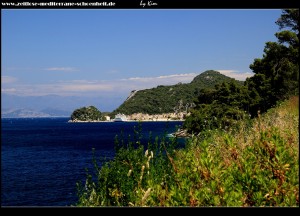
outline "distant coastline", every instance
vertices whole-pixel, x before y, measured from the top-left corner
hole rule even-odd
[[[119,122],[126,124],[124,123],[131,122],[177,122],[184,122],[184,120],[182,119],[162,119],[144,120],[133,120],[119,121],[115,122],[114,120],[107,120],[103,121],[99,120],[94,120],[86,121],[76,120],[74,121],[70,119],[69,121],[68,119],[68,123],[101,123],[99,122],[106,123],[121,123]],[[175,137],[180,138],[178,137],[185,138],[190,137],[190,133],[189,135],[186,130],[181,128],[178,128],[178,130],[168,135],[170,137]]]
[[[174,121],[178,121],[183,122],[184,120],[177,119],[179,120],[173,119],[156,119],[152,120],[131,120],[121,121],[125,123],[128,122],[163,122]],[[72,119],[68,120],[68,123],[92,123],[107,122],[116,123],[115,121],[111,120],[104,120],[106,121],[100,120],[90,120],[86,121],[76,120],[70,120]]]
[[[104,120],[93,120],[92,121],[93,117],[87,118],[91,120],[80,120],[77,118],[71,118],[68,122],[76,123],[79,122],[129,122],[158,122],[179,121],[184,121],[185,117],[186,117],[191,114],[190,113],[182,112],[177,112],[173,113],[153,114],[136,113],[128,115],[127,115],[120,113],[116,115],[115,114],[115,118],[111,118],[110,116],[104,116]]]
[[[19,116],[5,117],[7,116],[3,117],[2,115],[1,119],[36,119],[49,118],[47,119],[56,118],[71,118],[68,116]]]

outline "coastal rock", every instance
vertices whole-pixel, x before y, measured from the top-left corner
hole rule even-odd
[[[191,136],[187,131],[187,130],[180,128],[179,130],[178,128],[178,132],[177,130],[173,135],[176,137],[190,137]]]

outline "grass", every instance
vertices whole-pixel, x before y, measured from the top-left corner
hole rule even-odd
[[[176,139],[169,142],[163,138],[144,146],[136,139],[116,149],[116,157],[99,168],[95,161],[95,177],[94,181],[91,174],[87,174],[87,179],[85,185],[78,184],[78,206],[203,206],[221,207],[226,206],[242,207],[247,206],[274,206],[299,207],[299,97],[297,96],[285,101],[253,120],[242,121],[235,127],[227,131],[221,130],[208,130],[198,135],[194,135],[188,140],[185,148],[176,148]]]

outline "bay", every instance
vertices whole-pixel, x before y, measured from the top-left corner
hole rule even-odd
[[[114,144],[116,136],[121,137],[126,141],[129,135],[133,139],[135,130],[141,129],[142,142],[146,144],[149,140],[150,134],[152,138],[161,137],[176,131],[183,123],[179,121],[157,122],[102,122],[80,123],[68,123],[69,118],[3,118],[1,121],[1,206],[69,206],[74,205],[77,201],[76,181],[84,182],[86,178],[86,169],[93,171],[93,148],[96,158],[106,157],[108,161],[114,158]]]

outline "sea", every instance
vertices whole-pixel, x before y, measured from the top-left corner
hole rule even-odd
[[[23,207],[58,206],[62,207],[75,206],[78,200],[76,183],[79,182],[85,183],[87,171],[92,172],[94,167],[93,162],[93,157],[97,158],[105,158],[105,161],[113,160],[115,153],[115,140],[123,138],[126,142],[127,138],[134,137],[135,131],[141,131],[142,140],[143,145],[155,138],[163,138],[174,132],[182,125],[182,121],[167,121],[158,122],[154,121],[144,122],[84,122],[74,123],[68,122],[69,118],[1,118],[1,206],[6,207]]]

